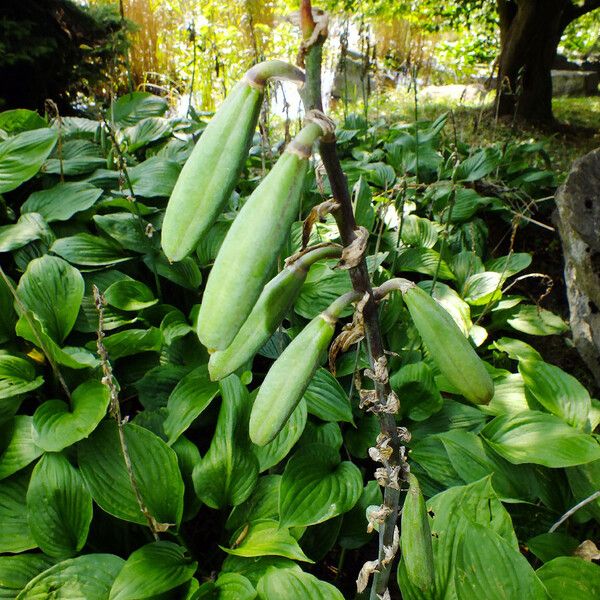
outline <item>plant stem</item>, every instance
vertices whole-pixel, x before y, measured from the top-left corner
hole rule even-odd
[[[549,529],[549,533],[553,533],[563,523],[571,516],[580,509],[600,497],[600,489],[574,506],[568,511]]]
[[[332,214],[336,220],[343,244],[347,247],[355,239],[357,226],[354,216],[347,182],[336,149],[335,134],[322,137],[319,146],[320,155],[329,179],[333,197],[340,207]],[[301,9],[301,16],[310,15],[311,24],[308,19],[302,19],[301,26],[305,42],[309,40],[309,46],[304,47],[304,57],[306,77],[305,86],[301,92],[306,111],[317,109],[322,111],[321,80],[321,67],[322,49],[326,34],[323,30],[315,37],[316,25],[312,17],[310,0],[302,0]],[[380,330],[377,311],[366,262],[364,256],[358,266],[351,269],[349,273],[354,290],[362,295],[368,294],[369,298],[363,309],[364,326],[370,363],[373,370],[378,362],[386,359]],[[385,593],[391,569],[391,560],[386,565],[384,547],[392,547],[398,514],[399,490],[386,486],[384,493],[384,505],[389,509],[389,515],[380,526],[379,549],[379,569],[374,578],[371,590],[371,598],[375,599]],[[388,462],[391,468],[400,466],[403,460],[400,450],[400,443],[394,415],[382,412],[378,414],[381,431],[390,441],[393,452]],[[385,404],[391,392],[389,384],[375,381],[375,386],[380,404]]]

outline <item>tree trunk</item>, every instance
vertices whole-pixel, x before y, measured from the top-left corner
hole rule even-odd
[[[552,92],[551,67],[556,55],[558,44],[567,23],[566,10],[572,7],[570,0],[496,0],[500,19],[500,38],[501,46],[497,87],[497,107],[499,115],[517,115],[531,121],[549,121],[553,119],[552,110]]]

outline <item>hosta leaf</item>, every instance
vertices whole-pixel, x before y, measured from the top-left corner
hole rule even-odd
[[[339,425],[333,422],[316,424],[308,420],[304,431],[298,443],[298,447],[317,445],[323,444],[329,446],[337,451],[341,448],[343,441],[341,430]]]
[[[84,281],[79,271],[60,258],[45,255],[30,262],[17,287],[17,295],[20,301],[14,305],[19,312],[21,305],[35,314],[50,337],[59,344],[63,342],[75,323],[84,291]]]
[[[153,598],[157,595],[167,592],[183,584],[191,579],[197,567],[197,563],[188,556],[184,548],[174,543],[166,541],[158,541],[141,547],[130,555],[117,576],[110,591],[110,600],[140,600],[146,598]]]
[[[14,599],[18,594],[27,584],[31,580],[39,574],[52,566],[57,561],[40,553],[27,553],[14,556],[6,556],[0,557],[0,598],[7,599]]]
[[[327,370],[323,368],[318,368],[304,394],[304,397],[309,414],[313,414],[322,420],[336,422],[340,421],[353,422],[352,410],[349,398],[344,390],[333,375]]]
[[[457,598],[484,598],[491,600],[505,600],[515,598],[526,600],[549,600],[546,590],[523,555],[498,534],[483,525],[472,523],[469,527],[465,528],[457,548],[454,577]]]
[[[362,175],[361,175],[358,181],[355,185],[353,189],[354,211],[357,224],[363,226],[368,230],[371,231],[375,221],[375,212],[372,203],[372,194],[370,188]]]
[[[56,130],[44,128],[21,133],[0,143],[0,194],[13,190],[36,174],[52,150],[58,138]]]
[[[146,409],[151,410],[166,407],[168,399],[173,390],[189,371],[188,367],[170,364],[164,364],[146,371],[141,379],[134,384],[138,392],[138,398],[141,403]]]
[[[344,270],[332,270],[333,263],[317,262],[310,270],[305,282],[302,287],[300,294],[294,306],[295,312],[308,319],[311,319],[324,310],[339,296],[351,290],[351,283],[349,277],[348,272]]]
[[[32,417],[24,415],[19,415],[1,425],[0,430],[0,446],[3,450],[0,456],[0,480],[5,478],[22,469],[28,465],[42,454],[42,449],[34,444],[32,434]]]
[[[110,554],[88,554],[76,558],[68,559],[57,564],[32,579],[18,596],[18,600],[47,600],[52,597],[57,600],[104,599],[108,598],[111,587],[117,575],[123,566],[125,561],[117,556]]]
[[[168,198],[171,194],[180,172],[181,166],[176,162],[157,157],[152,157],[132,168],[128,171],[135,195],[147,198],[162,197]]]
[[[286,528],[281,528],[277,521],[268,519],[255,521],[249,524],[248,530],[237,531],[232,537],[235,542],[241,538],[238,543],[234,543],[232,548],[221,548],[229,554],[245,557],[270,556],[274,555],[307,562],[313,562],[304,553],[295,539]]]
[[[131,259],[120,246],[104,238],[85,233],[81,233],[70,237],[59,238],[51,247],[51,251],[57,254],[66,260],[72,263],[85,266],[103,266],[112,265],[129,260]]]
[[[248,392],[236,375],[231,375],[220,381],[222,403],[214,435],[208,452],[194,470],[193,475],[194,486],[199,499],[212,508],[221,508],[227,505],[236,506],[246,500],[251,493],[257,481],[259,469],[258,461],[250,448],[250,442],[248,436],[248,420],[250,401]]]
[[[475,181],[484,177],[496,169],[500,165],[502,158],[501,152],[495,146],[478,150],[459,164],[456,170],[456,175],[457,180],[470,181]]]
[[[470,304],[476,306],[486,305],[488,302],[492,302],[500,299],[502,295],[500,287],[501,281],[501,274],[493,272],[477,273],[472,275],[466,280],[462,289],[462,295],[465,301]]]
[[[15,224],[0,226],[0,252],[6,252],[18,249],[33,241],[47,237],[48,227],[43,218],[40,214],[33,212],[22,215]]]
[[[48,400],[36,409],[33,418],[33,439],[36,445],[48,452],[57,452],[89,436],[104,417],[110,400],[110,393],[107,387],[98,381],[90,380],[78,386],[73,392],[71,398],[71,406],[60,400]]]
[[[93,218],[94,222],[102,232],[109,236],[117,244],[127,250],[138,253],[143,253],[152,252],[156,245],[155,240],[146,234],[149,223],[138,215],[127,212],[121,212],[102,215],[95,215]]]
[[[36,542],[43,552],[53,557],[69,557],[80,551],[86,541],[92,517],[92,498],[78,472],[62,454],[50,453],[42,457],[33,470],[27,494],[27,507],[29,527]]]
[[[423,421],[442,408],[443,400],[435,383],[433,373],[426,363],[419,362],[406,365],[394,373],[390,379],[390,383],[393,389],[402,401],[402,412],[415,421]]]
[[[401,542],[402,560],[408,577],[420,590],[429,591],[434,588],[434,565],[431,533],[425,504],[417,478],[413,475],[409,474],[410,487],[406,494],[402,512],[401,524],[402,530]]]
[[[338,539],[338,542],[341,547],[347,549],[355,549],[360,547],[368,543],[375,533],[367,531],[366,509],[370,506],[374,505],[379,506],[382,501],[382,495],[379,486],[376,481],[372,480],[366,484],[358,501],[352,509],[343,515],[343,520]]]
[[[127,144],[127,148],[129,152],[133,152],[152,142],[168,136],[173,132],[169,120],[159,117],[148,117],[138,122],[133,126],[125,128],[121,132]]]
[[[3,353],[0,357],[0,399],[9,398],[18,395],[27,393],[41,386],[44,380],[41,376],[36,376],[36,372],[32,363],[25,359]]]
[[[282,527],[303,526],[319,523],[351,509],[358,500],[362,492],[362,476],[358,468],[352,463],[347,461],[340,463],[338,451],[328,445],[317,444],[300,449],[289,461],[284,472],[280,490],[280,518]]]
[[[164,425],[164,431],[168,438],[168,444],[171,445],[192,423],[210,403],[219,392],[219,384],[210,380],[207,365],[203,365],[188,373],[177,385],[168,398],[167,409],[168,413]]]
[[[527,253],[512,253],[510,255],[491,260],[486,263],[486,270],[498,272],[502,275],[502,280],[512,276],[529,267],[532,261],[531,255]]]
[[[519,373],[512,373],[494,379],[494,395],[488,406],[484,407],[480,407],[484,412],[495,415],[500,415],[518,413],[530,409],[525,395],[525,388],[523,379]]]
[[[549,311],[532,305],[524,305],[512,310],[506,317],[506,322],[515,330],[532,335],[557,335],[563,333],[568,330],[568,326],[560,317]]]
[[[535,572],[553,600],[580,600],[584,598],[600,598],[600,566],[592,562],[586,561],[578,557],[559,557],[546,563]]]
[[[187,257],[173,264],[169,264],[166,258],[163,254],[156,256],[146,255],[143,259],[145,263],[152,272],[156,271],[161,276],[186,289],[196,291],[199,287],[202,280],[201,272],[193,258]]]
[[[154,305],[159,301],[154,297],[153,293],[144,283],[134,280],[123,279],[114,283],[107,288],[104,294],[106,301],[115,308],[126,311],[139,311]]]
[[[438,232],[436,224],[427,219],[419,217],[413,214],[403,216],[401,238],[405,245],[426,248],[433,248],[438,240]]]
[[[24,131],[29,131],[41,128],[47,128],[48,124],[45,119],[40,116],[37,112],[26,109],[13,109],[0,112],[0,129],[10,134],[20,133]]]
[[[205,582],[199,589],[199,595],[193,598],[200,600],[255,600],[257,593],[251,582],[245,577],[237,573],[222,573],[215,582]]]
[[[157,327],[152,327],[146,330],[140,329],[131,329],[113,334],[104,338],[104,344],[110,359],[112,360],[144,352],[159,351],[162,345],[162,333]],[[91,349],[95,348],[96,342],[92,341],[86,345]]]
[[[307,403],[301,400],[280,432],[273,440],[264,446],[257,446],[253,445],[252,449],[259,462],[261,473],[266,470],[277,464],[285,457],[296,443],[302,434],[305,428],[307,420]]]
[[[184,483],[184,508],[182,520],[187,521],[196,516],[201,504],[195,493],[193,485],[192,475],[194,467],[201,459],[200,453],[196,445],[184,436],[180,436],[177,441],[173,444],[172,448],[175,452],[177,456],[179,467]],[[160,423],[162,427],[162,419]]]
[[[512,360],[543,360],[538,351],[528,344],[522,341],[506,337],[503,337],[493,342],[493,347],[502,352],[505,352]]]
[[[439,253],[430,248],[418,248],[412,248],[400,249],[396,263],[397,271],[416,272],[433,276],[437,273],[439,279],[454,279],[455,277],[445,261],[440,257]]]
[[[495,451],[514,464],[529,463],[539,464],[553,468],[573,466],[588,463],[600,458],[600,446],[592,436],[581,432],[571,427],[555,416],[535,411],[529,411],[521,413],[497,417],[484,428],[481,433]]]
[[[527,540],[526,546],[530,549],[528,550],[543,562],[548,562],[555,558],[562,556],[571,556],[579,545],[579,541],[575,538],[569,535],[557,532],[551,533],[544,533]]]
[[[147,92],[136,91],[124,95],[115,100],[112,104],[108,113],[110,120],[114,122],[117,126],[122,126],[133,125],[144,119],[149,117],[162,116],[166,113],[168,106],[166,99],[160,97]]]
[[[160,523],[179,524],[182,516],[184,487],[175,452],[153,433],[132,423],[127,423],[123,428],[126,444],[138,490],[151,515]],[[116,424],[112,421],[104,421],[89,438],[80,442],[78,446],[78,460],[80,469],[94,500],[103,510],[123,520],[145,525],[147,521],[141,511],[129,477],[123,456]]]
[[[545,408],[575,428],[584,429],[586,425],[591,407],[590,395],[577,379],[566,373],[558,367],[551,365],[540,360],[524,360],[519,362],[519,371],[522,376],[527,391]]]
[[[65,183],[59,183],[50,188],[32,193],[21,207],[21,213],[39,213],[48,222],[69,220],[72,216],[93,206],[102,194],[102,190],[87,183],[81,182],[69,182]]]
[[[343,596],[337,588],[330,584],[318,579],[313,575],[293,569],[281,569],[271,566],[259,581],[257,588],[259,600],[271,600],[277,598],[304,598],[314,600],[343,600]]]
[[[247,578],[255,587],[260,579],[266,572],[271,567],[279,569],[292,569],[301,573],[301,569],[296,563],[289,559],[277,556],[267,556],[248,558],[235,556],[230,554],[226,558],[222,566],[222,573],[228,572],[238,573]]]
[[[600,459],[592,462],[567,469],[566,471],[570,488],[577,502],[582,501],[586,499],[598,490],[598,483],[600,480]],[[600,498],[586,505],[585,510],[591,512],[599,522],[600,520]]]
[[[30,531],[27,518],[26,494],[30,476],[30,472],[22,472],[3,480],[0,486],[0,524],[0,553],[16,553],[38,547]]]
[[[266,475],[259,478],[257,484],[249,498],[243,503],[233,508],[226,523],[227,530],[236,530],[242,528],[244,524],[254,521],[268,519],[275,520],[279,520],[279,490],[281,479],[281,475]]]

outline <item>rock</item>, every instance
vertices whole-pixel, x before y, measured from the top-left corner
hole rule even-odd
[[[422,97],[431,100],[443,102],[449,100],[471,103],[482,102],[485,98],[488,92],[483,84],[478,83],[474,84],[455,84],[435,86],[426,86],[421,91]]]
[[[600,149],[597,149],[575,161],[566,181],[559,189],[556,196],[557,212],[557,219],[565,259],[565,279],[570,310],[570,322],[575,346],[600,386]]]
[[[587,96],[598,94],[599,77],[598,73],[594,71],[558,70],[551,70],[552,80],[553,96]]]

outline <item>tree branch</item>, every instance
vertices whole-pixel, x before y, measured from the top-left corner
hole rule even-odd
[[[570,1],[563,17],[563,22],[565,27],[571,22],[592,11],[600,8],[600,0],[585,0],[582,5],[577,5]]]

